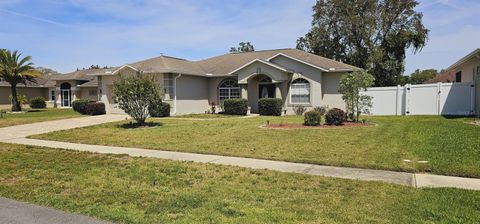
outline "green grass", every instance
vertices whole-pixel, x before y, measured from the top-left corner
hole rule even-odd
[[[277,130],[258,128],[268,120],[272,123],[301,123],[304,118],[295,116],[286,117],[259,117],[244,119],[230,119],[199,121],[179,120],[150,120],[161,122],[163,125],[152,128],[143,128],[132,130],[119,127],[119,122],[34,136],[36,138],[83,143],[132,147],[165,150],[249,157],[330,165],[394,170],[431,172],[439,174],[476,177],[480,177],[480,127],[464,123],[466,119],[449,119],[437,116],[369,117],[368,120],[377,124],[377,126],[325,129]],[[404,159],[416,161],[423,160],[430,161],[426,165],[415,163],[404,163]]]
[[[52,120],[72,118],[82,116],[78,113],[70,109],[29,109],[22,113],[6,113],[3,118],[0,118],[0,127],[3,127],[23,124],[39,122]]]
[[[216,114],[187,114],[183,115],[179,115],[171,118],[187,118],[204,119],[211,119],[228,118],[238,118],[243,116],[238,115],[234,115]]]
[[[480,191],[474,191],[451,189],[420,189],[384,183],[347,180],[260,170],[255,170],[225,166],[122,156],[105,155],[4,144],[0,144],[0,196],[20,200],[121,223],[476,223],[480,218]]]

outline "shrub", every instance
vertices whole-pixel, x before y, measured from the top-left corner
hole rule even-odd
[[[90,100],[84,99],[80,99],[72,102],[72,106],[73,110],[81,114],[86,114],[86,107],[88,103],[90,103],[95,102]]]
[[[34,97],[29,100],[29,104],[30,108],[39,109],[46,108],[46,102],[45,98],[41,97]]]
[[[328,110],[328,106],[316,106],[318,107],[314,107],[314,111],[315,111],[319,112],[321,116],[324,116]]]
[[[114,82],[113,89],[116,101],[118,102],[118,106],[135,120],[139,126],[145,125],[145,121],[149,114],[149,106],[154,102],[159,102],[161,99],[161,90],[155,79],[155,76],[151,75],[146,75],[139,71],[136,75],[127,76],[120,75],[120,78]]]
[[[170,116],[170,104],[163,102],[159,101],[161,102],[153,103],[149,106],[149,112],[151,117],[166,117]]]
[[[260,115],[275,116],[280,116],[282,111],[282,100],[277,98],[263,98],[258,101],[258,107],[259,113]]]
[[[296,105],[294,106],[293,107],[294,113],[297,115],[304,115],[302,114],[306,111],[306,107],[302,105]]]
[[[313,110],[314,111],[309,111],[304,114],[304,125],[309,126],[316,126],[320,125],[321,121],[321,116],[320,112]]]
[[[343,123],[346,119],[346,115],[344,111],[340,109],[336,108],[332,108],[326,113],[325,118],[326,123],[330,125],[342,125]]]
[[[224,114],[233,115],[246,115],[248,111],[248,100],[239,98],[240,99],[227,99],[223,100]]]
[[[86,105],[85,113],[89,115],[99,115],[106,114],[105,108],[105,104],[101,102],[91,102]]]

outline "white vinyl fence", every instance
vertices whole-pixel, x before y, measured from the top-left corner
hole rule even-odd
[[[375,87],[369,88],[362,93],[373,97],[373,106],[369,112],[373,115],[470,115],[474,114],[475,106],[475,89],[473,81],[463,83],[444,83],[426,84],[412,85],[408,84],[404,86],[386,87]]]

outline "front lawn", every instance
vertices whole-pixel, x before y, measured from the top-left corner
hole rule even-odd
[[[6,113],[3,118],[0,118],[0,127],[12,126],[17,125],[31,123],[46,121],[71,118],[82,116],[78,113],[70,109],[27,109],[20,113]]]
[[[179,115],[171,118],[186,118],[203,119],[212,119],[229,118],[236,118],[243,117],[240,115],[234,115],[216,114],[187,114],[183,115]]]
[[[245,119],[226,119],[205,121],[177,120],[172,119],[162,120],[150,120],[161,122],[163,125],[157,127],[131,130],[120,127],[118,123],[113,123],[40,135],[34,138],[83,143],[144,148],[249,157],[330,165],[395,170],[412,171],[417,170],[439,174],[480,177],[480,127],[465,123],[465,119],[449,119],[437,116],[369,117],[368,120],[379,125],[373,126],[327,129],[275,130],[258,127],[266,124],[267,120],[272,124],[287,123],[302,123],[304,118],[295,116],[286,117],[257,117]],[[414,161],[428,160],[428,164],[419,164]],[[403,160],[410,160],[415,162],[407,163]]]
[[[4,144],[0,144],[0,196],[52,207],[63,210],[121,223],[438,223],[474,223],[480,220],[479,206],[480,192],[454,189],[419,189],[386,183],[346,180],[305,175],[231,167],[218,165],[130,157],[118,155],[105,155]]]

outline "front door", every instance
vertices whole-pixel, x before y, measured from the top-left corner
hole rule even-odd
[[[259,84],[259,99],[266,98],[275,98],[275,84]]]
[[[62,105],[60,106],[64,107],[68,107],[72,106],[70,104],[71,100],[70,102],[70,90],[61,90],[62,93],[61,97],[62,95]]]

